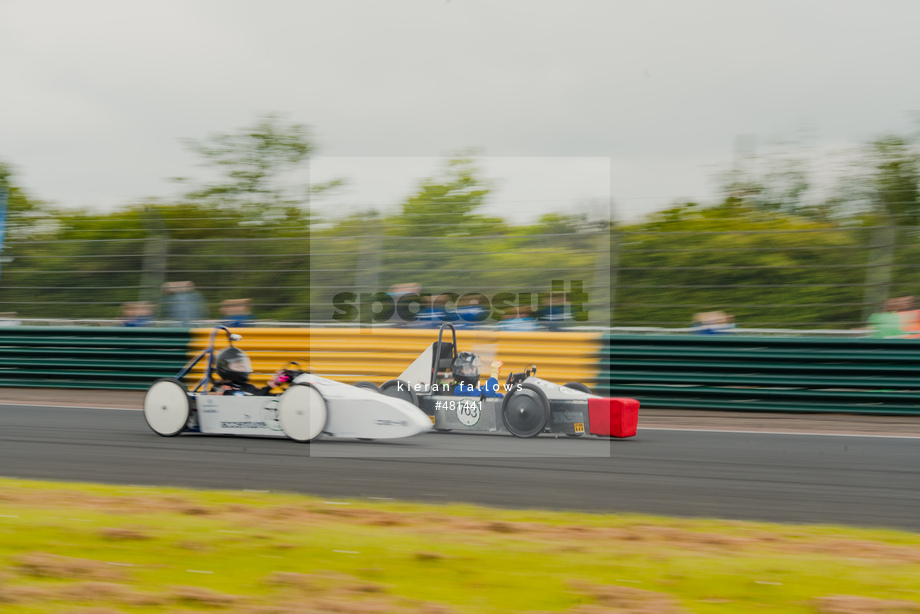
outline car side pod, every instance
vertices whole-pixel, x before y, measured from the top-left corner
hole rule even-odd
[[[625,438],[635,436],[637,432],[638,412],[640,404],[638,400],[629,398],[605,398],[593,397],[588,399],[589,423],[590,434],[604,437]]]

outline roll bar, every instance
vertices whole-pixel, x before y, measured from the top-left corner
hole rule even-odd
[[[445,328],[450,328],[452,335],[452,360],[457,359],[457,339],[455,327],[450,323],[446,322],[439,328],[438,340],[433,348],[433,353],[430,377],[429,388],[435,385],[437,376],[439,363],[441,359],[442,339]]]
[[[203,357],[208,356],[208,360],[205,369],[204,376],[191,392],[196,392],[206,384],[212,384],[212,371],[214,367],[213,355],[214,351],[214,343],[218,332],[223,331],[226,333],[229,346],[233,348],[233,342],[242,339],[241,335],[235,333],[231,333],[228,328],[219,325],[214,327],[211,332],[209,339],[208,347],[201,351],[191,361],[190,360],[174,378],[180,381]]]

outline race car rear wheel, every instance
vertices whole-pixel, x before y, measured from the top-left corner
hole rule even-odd
[[[404,400],[409,402],[417,407],[418,405],[418,399],[416,393],[407,382],[400,380],[389,380],[381,386],[380,390],[384,395]]]
[[[505,428],[515,436],[523,438],[529,438],[534,437],[543,432],[550,415],[549,403],[544,393],[538,387],[524,382],[521,389],[514,391],[504,399],[502,407],[502,418]]]
[[[372,382],[368,381],[361,381],[353,383],[353,386],[370,390],[380,393],[381,391],[380,387]]]
[[[288,388],[278,399],[278,417],[282,430],[290,439],[301,442],[308,442],[320,435],[325,427],[328,415],[327,403],[317,389],[307,384],[297,384]]]
[[[188,421],[191,409],[191,404],[186,387],[178,380],[171,378],[164,378],[156,381],[147,391],[144,402],[144,414],[148,426],[159,435],[166,437],[176,436],[184,430]]]

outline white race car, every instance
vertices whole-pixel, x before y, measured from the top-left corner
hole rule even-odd
[[[285,370],[290,385],[282,394],[275,396],[241,395],[226,395],[215,389],[212,375],[215,371],[214,339],[218,331],[225,331],[230,345],[242,337],[219,325],[212,331],[209,346],[189,362],[175,377],[156,380],[148,390],[144,402],[144,412],[147,423],[153,431],[162,436],[174,436],[184,432],[231,435],[285,437],[302,442],[308,442],[319,437],[357,438],[362,440],[404,438],[425,432],[433,428],[430,418],[416,406],[404,400],[382,395],[370,389],[341,383],[297,370]],[[198,362],[206,358],[205,373],[195,388],[190,391],[181,381]]]

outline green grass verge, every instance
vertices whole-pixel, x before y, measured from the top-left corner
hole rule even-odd
[[[196,491],[162,488],[45,483],[0,478],[0,611],[12,613],[206,611],[275,614],[302,612],[615,612],[641,614],[752,612],[847,614],[877,612],[920,612],[920,535],[897,531],[613,515],[499,510],[469,506],[441,506],[365,500],[328,500],[291,494]]]

